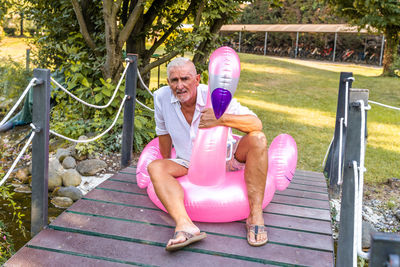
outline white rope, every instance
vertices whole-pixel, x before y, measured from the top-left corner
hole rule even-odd
[[[347,128],[348,114],[348,103],[349,87],[349,82],[350,80],[353,81],[355,80],[354,77],[350,77],[346,79],[346,83],[345,96],[345,113],[344,124]]]
[[[361,257],[365,259],[369,259],[369,253],[365,253],[362,249],[362,214],[363,192],[364,173],[366,170],[364,165],[365,153],[365,112],[366,108],[365,108],[363,99],[356,102],[360,103],[361,117],[360,142],[360,150],[359,167],[357,167],[357,162],[353,160],[354,178],[355,186],[355,190],[354,225],[354,242],[353,249],[355,248],[357,254]]]
[[[396,110],[400,110],[400,108],[384,104],[370,100],[368,100],[368,102],[374,104],[382,106],[388,108]]]
[[[127,98],[127,95],[125,95],[120,106],[120,107],[114,120],[110,127],[104,131],[104,132],[97,136],[90,139],[84,140],[75,140],[60,134],[52,130],[48,131],[52,134],[69,141],[77,143],[87,143],[95,140],[101,137],[111,130],[115,124],[121,112],[123,106]]]
[[[141,105],[143,107],[153,112],[154,112],[154,109],[152,109],[149,107],[148,107],[144,104],[139,101],[140,100],[135,99],[137,103]]]
[[[337,184],[340,185],[341,185],[343,181],[342,172],[342,155],[343,137],[343,126],[344,118],[341,118],[340,121],[340,127],[339,144],[339,151],[338,168],[338,179]]]
[[[333,136],[327,150],[322,163],[321,166],[325,166],[324,165],[326,162],[329,151],[333,143],[334,137],[335,136]]]
[[[19,105],[20,103],[24,98],[29,91],[32,86],[34,85],[37,80],[36,78],[31,79],[31,80],[26,88],[16,103],[10,111],[3,119],[0,123],[0,126],[4,125],[12,114],[13,114],[15,110]]]
[[[51,76],[51,81],[56,84],[56,86],[65,92],[73,98],[81,103],[93,108],[102,109],[106,108],[111,104],[115,97],[122,82],[123,78],[124,78],[130,63],[131,62],[127,61],[127,64],[119,81],[110,100],[109,101],[106,105],[101,106],[88,103],[83,100],[80,99],[66,89],[54,79]]]
[[[0,185],[1,187],[8,178],[12,172],[27,148],[31,142],[35,135],[35,131],[32,131],[32,132],[29,138],[24,146],[10,168],[6,174],[2,179],[0,182]]]
[[[137,69],[138,77],[142,85],[150,94],[151,95],[153,96],[153,94],[145,84],[143,80],[142,79],[139,69]]]

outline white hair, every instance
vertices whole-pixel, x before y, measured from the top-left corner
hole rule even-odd
[[[189,62],[193,64],[194,69],[194,73],[195,75],[197,74],[196,69],[194,66],[194,65],[190,59],[183,57],[178,57],[174,59],[167,65],[167,75],[168,79],[170,76],[170,72],[172,68],[177,67],[181,67],[185,65]]]

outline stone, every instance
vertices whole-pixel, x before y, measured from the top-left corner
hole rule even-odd
[[[391,177],[393,178],[389,178],[387,182],[387,184],[392,188],[390,189],[394,189],[399,188],[400,190],[400,180],[399,178]]]
[[[72,186],[67,186],[69,187],[62,187],[57,190],[57,195],[61,197],[67,197],[73,200],[74,201],[76,201],[83,197],[83,193],[77,188]]]
[[[370,223],[366,221],[363,220],[362,223],[362,248],[370,248],[371,242],[371,234],[377,231],[374,226]]]
[[[15,192],[24,193],[31,193],[31,187],[28,185],[24,185],[26,184],[22,185],[21,185],[15,188],[14,190]]]
[[[72,169],[76,167],[76,160],[71,156],[67,156],[62,162],[62,167],[63,165],[64,169]]]
[[[76,169],[68,169],[64,171],[61,177],[62,177],[62,183],[65,187],[72,186],[79,186],[82,180],[81,176]]]
[[[63,160],[67,157],[71,155],[71,151],[68,149],[59,148],[58,150],[57,148],[56,154],[57,155],[55,155],[57,159],[58,159],[60,163],[64,161]]]
[[[88,159],[90,160],[85,160],[78,163],[77,168],[76,168],[79,173],[84,176],[92,176],[99,172],[103,170],[107,167],[107,165],[103,160],[95,159]]]
[[[30,176],[29,167],[25,167],[20,169],[15,173],[15,178],[16,178],[23,183],[28,183],[29,181]]]
[[[70,207],[73,203],[72,199],[68,197],[53,197],[55,198],[51,199],[51,202],[55,207],[60,208],[66,208]]]
[[[400,221],[400,210],[397,210],[395,213],[395,215],[398,221]]]
[[[54,158],[50,158],[52,159],[49,159],[48,181],[48,189],[52,191],[54,189],[58,186],[61,186],[62,184],[62,175],[64,171],[63,167],[61,165],[58,160],[59,159]]]

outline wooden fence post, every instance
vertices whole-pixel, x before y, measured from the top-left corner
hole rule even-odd
[[[41,231],[48,224],[48,175],[49,153],[49,125],[50,103],[50,93],[51,89],[50,82],[50,71],[45,69],[34,69],[34,76],[37,80],[36,85],[32,87],[33,92],[32,123],[36,128],[36,133],[32,141],[32,172],[31,221],[31,235],[32,237]]]
[[[125,93],[128,97],[125,103],[124,109],[123,132],[122,137],[121,160],[121,168],[125,168],[131,164],[133,144],[134,132],[134,116],[136,100],[137,74],[137,54],[127,54],[130,64],[126,73],[125,84]]]
[[[363,100],[365,106],[368,106],[368,90],[364,89],[349,89],[349,96],[348,117],[347,126],[347,133],[345,145],[344,156],[343,181],[340,216],[339,236],[336,266],[354,266],[353,263],[357,261],[357,249],[354,245],[354,227],[355,215],[354,211],[355,201],[355,181],[353,165],[353,161],[357,161],[357,166],[360,166],[360,151],[361,145],[366,145],[360,143],[361,131],[361,109],[358,100]]]
[[[338,166],[343,164],[343,157],[339,157],[341,150],[344,154],[344,149],[346,142],[346,136],[347,126],[343,124],[343,131],[342,146],[340,150],[340,131],[341,123],[344,123],[344,119],[346,116],[346,108],[348,111],[348,106],[346,106],[346,82],[349,81],[348,88],[350,89],[352,85],[352,80],[348,79],[354,75],[350,72],[341,72],[340,77],[338,99],[336,117],[335,129],[333,141],[325,164],[324,172],[329,179],[329,192],[332,197],[339,197],[340,187],[338,184],[339,175],[338,170]],[[340,121],[343,119],[343,122]]]

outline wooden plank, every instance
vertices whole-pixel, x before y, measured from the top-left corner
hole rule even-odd
[[[69,208],[72,211],[99,215],[128,220],[134,220],[142,222],[150,222],[165,226],[170,228],[174,226],[172,219],[168,215],[161,211],[147,210],[144,213],[140,208],[120,206],[109,203],[101,203],[87,200],[83,200]],[[331,237],[327,235],[321,235],[276,228],[268,228],[270,240],[274,242],[307,247],[325,250],[334,250],[330,241]],[[238,238],[246,236],[244,231],[245,227],[243,223],[234,222],[231,230],[225,223],[221,228],[221,224],[205,224],[198,223],[199,227],[211,234],[215,233],[227,235],[232,235],[232,233]],[[243,232],[243,236],[237,236],[236,234],[239,227]]]
[[[116,180],[128,182],[136,184],[136,176],[132,174],[124,173],[118,173],[107,179],[110,180]]]
[[[328,194],[327,192],[327,188],[309,185],[305,185],[294,183],[290,183],[288,187],[288,189],[293,189],[305,191],[320,193]]]
[[[130,173],[136,175],[136,168],[137,170],[136,166],[130,166],[128,167],[123,169],[118,172],[123,173]]]
[[[302,191],[294,189],[287,188],[286,190],[282,191],[278,191],[274,194],[286,195],[312,199],[317,199],[322,200],[329,201],[328,195],[323,193],[318,193],[306,191]]]
[[[76,253],[81,253],[95,257],[102,257],[111,260],[128,262],[133,265],[141,265],[148,264],[154,266],[177,266],[178,264],[182,266],[200,266],[200,264],[205,264],[209,266],[258,266],[263,263],[236,259],[225,257],[217,257],[202,253],[197,253],[189,251],[182,251],[179,253],[169,253],[165,251],[164,244],[160,244],[153,242],[146,244],[138,242],[119,240],[105,237],[93,236],[76,233],[48,229],[41,232],[39,236],[30,242],[29,245],[44,248],[56,248],[61,251]]]
[[[228,236],[210,234],[204,241],[191,245],[187,250],[197,252],[215,253],[217,255],[226,254],[237,255],[234,257],[248,257],[265,261],[269,261],[310,266],[333,266],[333,260],[332,252],[320,251],[289,246],[278,245],[271,242],[265,246],[256,248],[248,245],[245,239],[239,239]],[[75,231],[89,231],[93,233],[102,233],[116,239],[127,238],[130,240],[141,240],[147,243],[152,242],[164,244],[171,237],[172,229],[148,224],[142,224],[115,220],[99,217],[91,217],[68,213],[64,213],[52,223],[53,226],[64,227],[71,227],[71,222],[76,226]],[[237,230],[244,234],[245,230],[243,226]]]
[[[276,194],[275,194],[272,200],[273,203],[277,203],[294,205],[308,207],[312,208],[325,209],[330,210],[330,207],[329,202],[325,201],[309,199],[294,197],[296,196],[284,196]]]
[[[82,266],[86,266],[107,267],[111,266],[120,267],[132,266],[132,265],[115,262],[113,262],[97,259],[81,256],[70,255],[51,251],[47,250],[37,249],[27,247],[23,247],[10,259],[7,262],[4,266],[7,267],[31,267],[54,266],[61,267]]]
[[[264,214],[264,218],[268,226],[272,226],[293,229],[297,229],[301,231],[308,231],[326,234],[331,234],[331,229],[330,222],[321,221],[315,220],[309,220],[305,218],[296,218],[296,220],[292,220],[290,217],[283,215],[268,214]],[[90,193],[84,197],[90,200],[106,201],[117,204],[137,206],[140,208],[151,208],[157,210],[159,210],[149,199],[147,196],[139,196],[126,194],[122,194],[117,192],[94,189]]]
[[[270,203],[263,212],[269,213],[280,214],[312,219],[329,221],[331,220],[330,215],[330,211],[328,210],[322,210],[299,207],[292,206],[280,204]]]
[[[327,183],[324,181],[312,181],[296,178],[292,180],[291,183],[301,184],[306,185],[314,186],[327,188]]]

